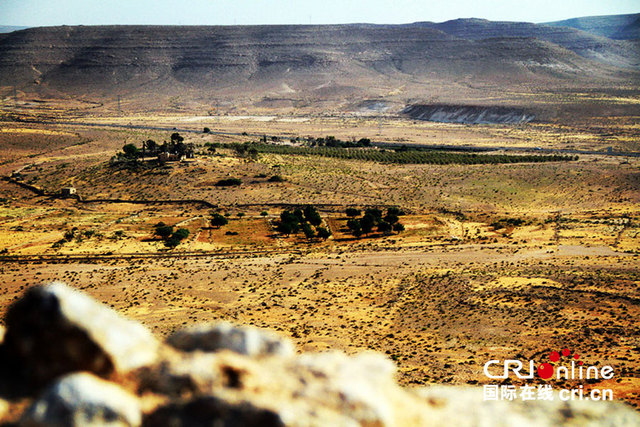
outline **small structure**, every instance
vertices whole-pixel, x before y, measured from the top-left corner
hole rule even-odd
[[[77,194],[77,190],[72,186],[68,187],[63,187],[60,192],[61,196],[64,197],[69,197],[73,196]]]
[[[173,162],[182,160],[186,157],[183,155],[168,153],[163,152],[163,153],[158,154],[157,158],[159,162],[164,163],[169,162]]]

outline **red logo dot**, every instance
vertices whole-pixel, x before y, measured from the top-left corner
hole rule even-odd
[[[578,354],[574,354],[573,358],[577,360],[578,358],[579,360],[579,355]]]
[[[548,363],[542,363],[538,368],[538,374],[541,378],[545,379],[549,379],[553,376],[554,370],[553,366]]]
[[[569,349],[563,349],[562,351],[562,355],[565,356],[569,356],[570,354],[570,353]]]
[[[549,358],[552,362],[556,362],[559,360],[560,356],[558,352],[556,351],[552,351],[549,356]]]

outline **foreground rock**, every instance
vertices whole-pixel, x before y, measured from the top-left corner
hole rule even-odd
[[[141,424],[142,416],[138,399],[115,384],[105,381],[87,373],[76,373],[67,376],[54,383],[49,389],[28,408],[22,418],[20,424],[27,427],[34,426],[137,426]]]
[[[237,326],[224,322],[216,324],[198,325],[180,330],[176,332],[168,338],[167,343],[178,349],[185,351],[201,350],[207,352],[213,352],[225,349],[238,353],[254,357],[270,355],[277,356],[292,356],[295,352],[293,344],[288,340],[274,333],[251,326]]]
[[[145,327],[138,323],[125,319],[114,311],[83,294],[61,283],[54,283],[50,285],[30,288],[24,296],[9,309],[6,319],[7,329],[3,346],[7,358],[14,363],[17,373],[29,383],[40,385],[65,373],[76,371],[88,371],[105,377],[113,373],[125,373],[156,361],[159,343]]]
[[[295,355],[291,343],[272,332],[250,327],[233,326],[227,323],[189,328],[173,335],[169,340],[171,346],[158,343],[142,325],[123,319],[110,309],[61,284],[31,289],[8,313],[6,347],[24,376],[33,370],[32,378],[49,384],[35,401],[27,401],[28,407],[16,400],[9,403],[8,414],[18,414],[7,421],[18,421],[25,426],[90,426],[94,425],[199,426],[207,425],[234,426],[468,426],[640,426],[640,415],[622,403],[582,401],[563,402],[557,397],[551,401],[484,401],[482,389],[470,387],[431,387],[415,389],[404,389],[395,382],[395,365],[382,354],[371,352],[350,356],[340,352]],[[0,391],[8,385],[7,377],[0,377]],[[55,379],[60,374],[83,370],[94,372],[77,372]],[[99,378],[95,374],[109,377],[110,381]],[[0,418],[3,411],[0,399]]]

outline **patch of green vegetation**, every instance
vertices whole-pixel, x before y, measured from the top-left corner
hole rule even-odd
[[[374,148],[344,148],[340,146],[296,146],[260,143],[248,143],[242,144],[234,143],[228,145],[238,153],[266,153],[286,155],[295,155],[308,156],[312,155],[352,160],[371,161],[383,163],[408,164],[490,164],[513,163],[531,163],[569,161],[577,160],[577,156],[545,155],[518,155],[465,153],[441,151],[426,151],[406,147],[397,151]]]

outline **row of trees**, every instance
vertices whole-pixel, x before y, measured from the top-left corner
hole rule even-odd
[[[254,157],[259,153],[267,153],[287,155],[300,155],[305,156],[314,155],[333,158],[348,159],[385,163],[406,164],[488,164],[569,161],[577,160],[578,156],[546,155],[519,155],[466,153],[442,151],[423,151],[411,148],[395,151],[373,148],[364,149],[358,148],[347,148],[326,146],[313,146],[305,147],[275,144],[253,143],[231,143],[230,147],[238,152],[249,153]]]
[[[348,208],[346,211],[347,216],[351,218],[347,222],[347,227],[354,236],[359,238],[363,235],[368,235],[376,228],[378,232],[385,234],[389,234],[393,231],[400,233],[405,230],[404,225],[399,222],[399,217],[405,213],[396,207],[390,207],[384,215],[380,209],[374,208],[365,209],[364,215],[360,217],[362,213],[360,209]]]
[[[333,136],[328,136],[324,138],[314,138],[312,137],[308,139],[310,146],[315,147],[315,146],[322,147],[322,146],[327,147],[350,148],[365,147],[371,147],[371,140],[368,138],[362,138],[356,141],[345,141],[338,139]]]
[[[325,227],[321,227],[322,219],[316,208],[310,205],[303,208],[298,208],[292,211],[285,210],[281,213],[280,218],[276,228],[280,233],[288,235],[295,234],[302,231],[307,239],[312,239],[316,237],[325,240],[331,236],[331,231]]]

